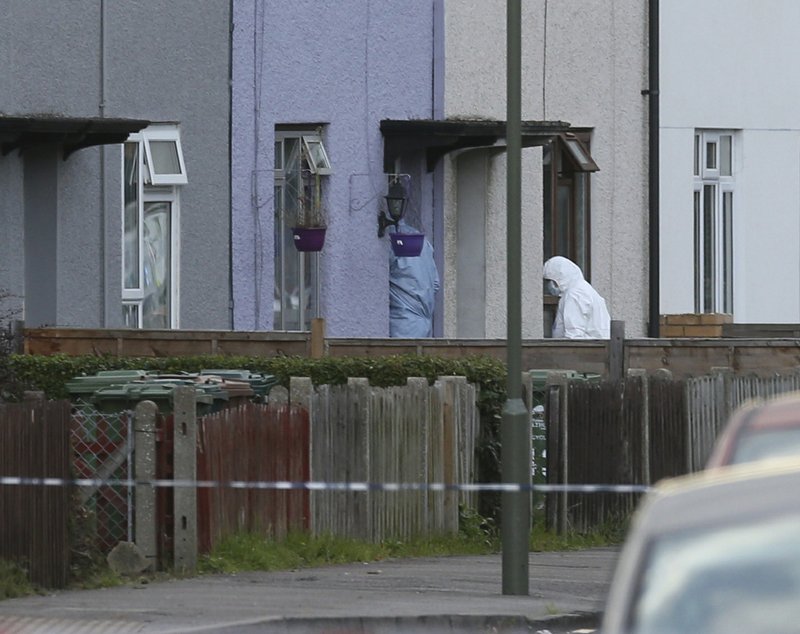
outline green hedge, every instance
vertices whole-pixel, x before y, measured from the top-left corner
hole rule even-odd
[[[228,369],[243,368],[252,372],[276,376],[280,384],[287,387],[291,376],[308,376],[316,384],[344,384],[350,376],[367,378],[372,386],[381,387],[405,384],[407,377],[426,377],[431,382],[438,376],[459,375],[480,386],[482,398],[496,399],[501,391],[504,399],[506,374],[505,365],[500,361],[487,357],[471,357],[460,359],[427,356],[401,355],[378,357],[327,357],[319,359],[300,357],[217,356],[211,355],[165,358],[143,357],[10,355],[8,359],[9,371],[24,388],[42,390],[50,398],[69,398],[64,384],[74,377],[84,375],[93,375],[102,370],[141,369],[158,373],[198,372],[210,368]]]
[[[491,357],[477,356],[454,359],[430,356],[400,355],[377,357],[328,357],[317,359],[298,357],[219,356],[215,355],[163,358],[146,357],[10,355],[4,359],[5,372],[0,371],[0,379],[4,382],[2,394],[7,398],[19,398],[23,390],[41,390],[51,399],[69,398],[65,383],[76,376],[93,375],[102,370],[142,369],[156,373],[196,373],[203,369],[246,369],[252,372],[276,376],[279,384],[288,387],[290,377],[305,376],[311,378],[314,384],[343,384],[351,377],[367,378],[372,386],[381,387],[405,384],[408,377],[426,377],[431,383],[439,376],[462,376],[479,387],[479,407],[481,419],[481,430],[477,449],[478,477],[481,482],[500,482],[500,453],[499,432],[502,409],[506,396],[506,365]],[[487,516],[496,516],[499,496],[493,492],[481,496],[480,512]]]

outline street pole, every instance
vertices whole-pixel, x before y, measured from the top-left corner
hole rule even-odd
[[[521,0],[507,0],[507,120],[506,124],[507,166],[507,398],[504,406],[501,425],[502,465],[502,483],[526,486],[530,484],[530,426],[529,414],[522,400],[521,369]],[[501,499],[502,575],[503,595],[529,595],[528,557],[530,532],[530,491],[524,488],[519,491],[503,491]]]

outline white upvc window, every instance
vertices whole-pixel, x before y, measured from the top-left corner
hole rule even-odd
[[[694,280],[695,312],[700,313],[716,312],[733,314],[733,235],[735,186],[734,173],[734,148],[735,136],[732,131],[700,130],[695,132],[694,153],[694,176],[693,199],[694,231]]]
[[[179,324],[178,288],[179,282],[180,187],[176,185],[154,185],[147,172],[147,159],[148,130],[132,135],[123,145],[122,294],[123,321],[126,327],[160,329],[178,328]],[[177,140],[176,147],[181,148],[176,128],[171,136]],[[182,179],[186,179],[181,157]],[[156,138],[163,136],[164,131],[159,129]]]

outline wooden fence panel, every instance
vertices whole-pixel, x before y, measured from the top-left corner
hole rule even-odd
[[[467,384],[463,377],[449,377],[429,387],[425,378],[411,378],[405,387],[371,388],[365,380],[351,380],[347,386],[325,386],[315,390],[314,409],[311,415],[312,479],[321,482],[353,482],[419,484],[473,482],[475,444],[479,425],[475,387]],[[315,533],[374,540],[403,539],[458,530],[460,493],[456,491],[432,491],[424,488],[417,490],[377,491],[315,491],[312,496],[312,526]]]
[[[143,356],[165,356],[207,354],[272,356],[309,356],[313,351],[309,332],[212,331],[61,328],[27,328],[23,330],[24,350],[27,354],[45,354]],[[762,333],[765,337],[702,339],[686,338],[624,339],[623,369],[640,368],[653,372],[665,367],[678,379],[710,373],[714,367],[731,367],[738,374],[753,372],[763,374],[789,371],[800,366],[800,352],[795,338],[766,336],[776,333]],[[501,360],[507,358],[506,342],[502,339],[485,340],[433,339],[412,340],[361,338],[325,338],[323,348],[326,355],[333,357],[351,356],[370,357],[400,354],[433,355],[456,359],[484,354]],[[527,339],[522,341],[522,367],[529,368],[576,369],[608,377],[611,348],[607,342],[579,340]]]
[[[72,488],[61,486],[22,486],[0,485],[0,558],[17,562],[26,567],[32,582],[50,588],[61,588],[66,586],[68,580],[71,546],[68,533]],[[65,401],[32,400],[16,404],[0,404],[0,472],[5,476],[71,478],[70,425],[70,404]]]
[[[648,478],[642,480],[641,484],[652,484],[664,478],[683,474],[689,472],[687,431],[688,427],[684,382],[663,378],[652,378],[648,379],[649,401],[649,458],[650,466]]]
[[[246,403],[198,419],[198,454],[197,471],[199,480],[229,481],[306,481],[309,477],[309,423],[307,410],[286,404],[270,405]],[[291,530],[307,530],[310,525],[309,495],[307,490],[244,489],[223,486],[198,489],[198,508],[205,511],[198,515],[199,550],[206,553],[224,536],[246,531],[282,538]]]
[[[734,409],[750,399],[769,399],[785,393],[800,390],[800,374],[734,376],[729,369],[716,368],[711,375],[677,380],[657,375],[628,377],[619,383],[573,380],[565,384],[553,384],[546,402],[547,464],[548,483],[585,484],[651,484],[663,479],[703,469],[715,441]],[[573,494],[548,495],[547,514],[548,525],[564,531],[568,527],[579,530],[587,530],[632,510],[640,495],[613,493]],[[563,404],[557,393],[566,389],[567,399]]]
[[[571,382],[568,387],[568,410],[569,416],[567,482],[579,484],[608,484],[629,483],[641,478],[641,435],[640,422],[642,390],[640,381],[624,380],[616,383],[595,381],[585,382]],[[567,524],[575,530],[585,531],[604,522],[628,514],[635,501],[630,494],[600,493],[568,494],[566,506],[568,510]]]

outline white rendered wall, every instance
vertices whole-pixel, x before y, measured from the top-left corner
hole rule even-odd
[[[646,84],[646,4],[637,0],[583,0],[579,2],[528,0],[522,4],[523,73],[522,118],[529,120],[563,120],[577,127],[593,127],[592,151],[601,171],[591,176],[591,249],[592,283],[606,299],[613,319],[625,320],[627,335],[642,336],[646,331],[647,307],[647,102],[640,92]],[[506,3],[502,0],[451,0],[445,3],[445,82],[444,117],[506,119]],[[523,337],[542,337],[541,265],[543,257],[541,148],[523,151]],[[485,319],[487,337],[506,337],[505,155],[500,154],[490,161],[485,248],[487,261]],[[445,336],[456,336],[455,300],[451,298],[456,272],[446,275]],[[459,194],[453,184],[452,163],[448,163],[445,178],[448,214],[455,214]],[[451,265],[456,243],[453,220],[446,220],[445,258]]]
[[[734,321],[738,323],[795,323],[800,321],[800,134],[800,83],[796,69],[800,46],[796,33],[800,20],[800,4],[794,0],[671,0],[661,3],[661,185],[661,313],[693,312],[692,150],[694,129],[718,128],[735,130],[734,251]]]

